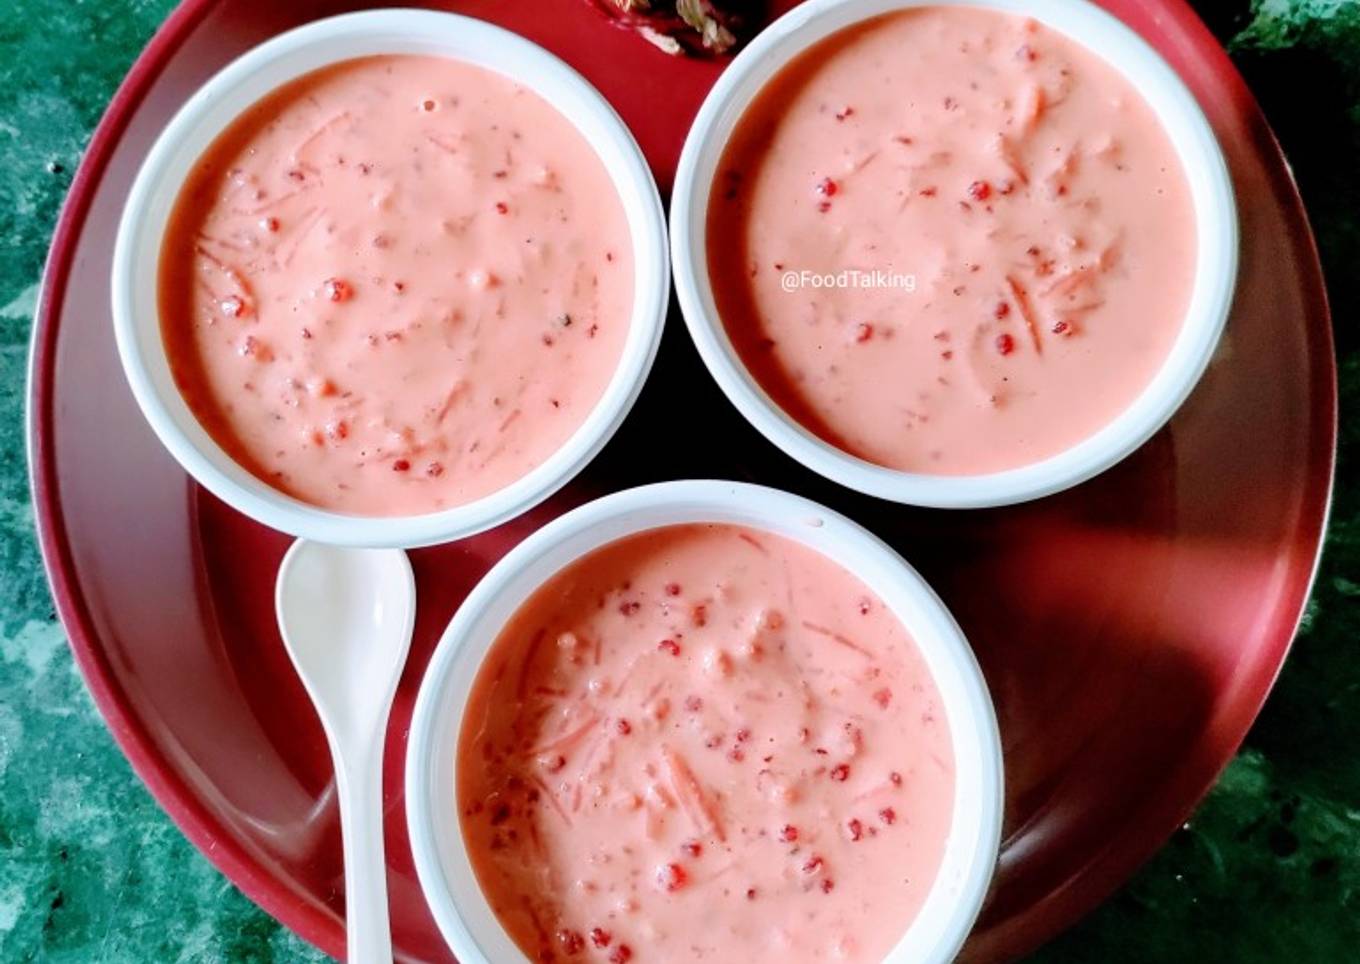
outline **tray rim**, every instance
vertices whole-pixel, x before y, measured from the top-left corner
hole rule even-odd
[[[343,920],[292,893],[248,848],[230,836],[217,834],[218,824],[185,783],[168,767],[124,691],[115,685],[74,570],[55,469],[51,434],[55,348],[65,290],[88,211],[114,151],[134,114],[182,41],[224,0],[180,0],[139,53],[113,95],[85,147],[57,219],[41,278],[30,336],[25,388],[25,438],[31,500],[41,557],[55,609],[82,678],[116,744],[157,804],[201,855],[262,910],[310,944],[333,957],[343,958]],[[1334,503],[1339,435],[1338,367],[1332,314],[1316,238],[1292,168],[1257,101],[1225,49],[1186,0],[1156,0],[1166,17],[1192,36],[1192,45],[1215,75],[1225,79],[1239,112],[1250,116],[1267,141],[1256,149],[1273,153],[1282,161],[1285,180],[1272,186],[1285,192],[1288,210],[1297,217],[1303,245],[1300,266],[1319,316],[1307,331],[1319,350],[1312,382],[1323,394],[1318,434],[1323,436],[1323,464],[1312,478],[1325,481],[1316,530],[1293,534],[1296,546],[1302,533],[1313,543],[1311,565],[1300,591],[1288,636],[1268,673],[1260,674],[1232,716],[1242,732],[1222,749],[1224,759],[1206,770],[1166,831],[1131,846],[1114,842],[1092,852],[1084,865],[1029,906],[1059,905],[1042,916],[1047,924],[1017,929],[1005,959],[1024,957],[1065,931],[1106,901],[1164,846],[1174,829],[1190,817],[1238,753],[1281,673],[1297,636],[1318,576]]]

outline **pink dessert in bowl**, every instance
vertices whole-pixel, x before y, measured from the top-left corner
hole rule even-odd
[[[486,23],[446,14],[386,9],[319,21],[269,41],[220,72],[177,114],[150,153],[128,199],[114,258],[114,313],[120,353],[136,398],[162,441],[196,479],[242,512],[284,531],[341,544],[417,545],[469,535],[522,512],[564,483],[606,442],[635,399],[657,346],[668,290],[663,223],[654,183],[635,143],[607,104],[579,76],[540,48]]]
[[[488,653],[465,712],[459,755],[458,809],[474,867],[498,917],[531,960],[565,958],[587,933],[598,947],[638,948],[640,960],[749,959],[770,951],[790,960],[882,960],[918,912],[938,867],[950,815],[954,768],[948,732],[934,684],[900,621],[861,582],[824,556],[778,535],[735,525],[691,524],[649,530],[601,548],[559,571],[516,612]]]
[[[986,891],[1000,820],[1000,753],[985,688],[956,626],[916,574],[870,534],[813,503],[767,489],[730,483],[679,482],[630,490],[583,507],[547,526],[504,559],[468,599],[440,644],[418,700],[407,759],[408,816],[418,871],[442,930],[459,960],[739,960],[776,951],[791,960],[946,961],[956,953]]]
[[[632,305],[633,258],[623,207],[598,156],[571,123],[534,92],[484,68],[441,57],[388,55],[341,62],[290,82],[250,109],[212,143],[182,189],[164,240],[159,276],[161,326],[176,381],[193,411],[223,449],[268,483],[301,500],[334,511],[379,515],[420,514],[467,503],[504,487],[538,466],[578,428],[603,393],[620,359]]]
[[[1132,451],[1169,417],[1206,366],[1228,311],[1235,271],[1236,227],[1226,167],[1202,115],[1171,70],[1131,32],[1096,7],[1074,2],[940,4],[863,0],[812,0],[762,35],[713,89],[685,146],[673,209],[672,236],[681,306],[702,354],[729,397],[766,435],[809,466],[858,489],[901,501],[956,506],[996,504],[1037,496],[1080,481]]]

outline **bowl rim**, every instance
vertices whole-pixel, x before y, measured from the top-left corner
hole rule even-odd
[[[297,27],[253,47],[213,75],[179,109],[158,136],[137,174],[119,220],[112,261],[111,298],[116,342],[123,370],[140,409],[161,443],[196,481],[236,510],[261,523],[294,536],[349,546],[412,548],[465,538],[521,515],[568,483],[609,441],[636,401],[657,353],[669,301],[670,277],[664,210],[653,174],[630,130],[605,98],[582,76],[554,54],[508,30],[469,16],[427,10],[383,9],[332,16]],[[287,495],[245,470],[214,441],[190,410],[172,379],[160,330],[156,291],[160,244],[169,210],[179,193],[185,172],[213,139],[244,110],[279,85],[329,64],[384,53],[444,56],[495,71],[536,92],[576,128],[599,157],[619,195],[630,230],[634,264],[634,288],[629,331],[610,382],[573,434],[544,461],[505,487],[473,501],[432,513],[386,516],[351,514],[320,508]]]
[[[674,284],[685,323],[705,365],[733,405],[768,440],[804,466],[850,489],[899,503],[941,508],[978,508],[1014,504],[1055,493],[1093,477],[1128,456],[1161,429],[1187,399],[1213,358],[1231,309],[1238,269],[1239,227],[1230,170],[1212,128],[1189,89],[1161,55],[1121,20],[1086,0],[807,0],[775,21],[736,56],[704,100],[684,144],[674,183],[669,221]],[[892,469],[861,459],[819,438],[785,413],[745,368],[727,336],[711,294],[705,248],[707,206],[714,173],[734,127],[758,91],[795,56],[836,31],[879,15],[915,7],[962,6],[1031,17],[1088,49],[1133,83],[1169,135],[1190,187],[1196,219],[1196,274],[1182,329],[1154,378],[1118,416],[1073,446],[1043,460],[996,472],[968,475],[935,475]]]
[[[954,809],[945,854],[924,905],[886,961],[890,964],[943,964],[952,961],[968,935],[987,894],[1000,843],[1005,783],[997,719],[979,666],[958,624],[925,580],[889,546],[866,528],[815,502],[778,489],[746,483],[711,480],[685,480],[646,485],[610,494],[566,513],[525,539],[482,578],[453,616],[433,652],[416,699],[407,740],[405,786],[408,837],[422,891],[446,943],[464,964],[524,960],[493,915],[468,860],[454,796],[456,753],[469,687],[505,621],[547,578],[586,553],[634,533],[674,524],[712,522],[753,526],[800,542],[854,573],[890,607],[911,633],[939,691],[949,724],[955,761]]]

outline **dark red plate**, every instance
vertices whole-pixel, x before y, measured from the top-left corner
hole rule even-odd
[[[854,496],[796,467],[755,434],[720,395],[673,317],[648,388],[617,438],[573,486],[525,519],[459,544],[413,553],[422,604],[411,660],[399,692],[387,746],[387,841],[396,945],[403,960],[449,959],[419,893],[406,840],[400,773],[411,704],[435,638],[469,588],[513,544],[553,515],[607,490],[673,477],[733,477],[782,486],[833,505],[886,536],[938,587],[977,649],[998,706],[1008,766],[1008,821],[995,891],[969,947],[973,961],[1012,959],[1036,947],[1108,896],[1185,818],[1239,745],[1281,666],[1308,594],[1328,505],[1336,436],[1335,368],[1319,264],[1299,198],[1270,129],[1226,55],[1182,0],[1107,0],[1106,5],[1159,47],[1196,93],[1224,144],[1239,194],[1243,244],[1239,298],[1219,357],[1173,424],[1116,469],[1068,493],[1005,511],[918,511]],[[55,235],[35,332],[31,408],[32,468],[38,523],[54,595],[80,666],[115,737],[161,804],[197,846],[263,908],[333,955],[343,951],[340,841],[324,737],[282,650],[272,616],[271,581],[288,540],[239,516],[189,482],[144,425],[118,367],[109,312],[108,278],[114,225],[136,167],[160,127],[200,82],[244,49],[290,26],[355,5],[313,0],[188,0],[172,16],[130,72],[91,142]],[[471,0],[451,6],[516,29],[571,62],[619,108],[667,189],[687,126],[720,66],[668,57],[604,21],[582,0]]]

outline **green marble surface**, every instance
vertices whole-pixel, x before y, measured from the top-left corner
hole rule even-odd
[[[0,0],[0,962],[318,961],[324,959],[252,905],[186,842],[136,779],[95,712],[55,620],[33,535],[23,444],[24,378],[28,340],[42,263],[58,209],[90,133],[124,71],[169,10],[173,0]],[[1360,960],[1360,470],[1360,342],[1355,331],[1360,295],[1360,0],[1197,0],[1196,6],[1228,48],[1261,101],[1290,157],[1319,238],[1332,301],[1341,369],[1342,436],[1337,492],[1323,565],[1300,639],[1269,703],[1239,756],[1192,820],[1119,895],[1033,958],[1038,962],[1343,962]]]

